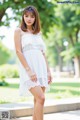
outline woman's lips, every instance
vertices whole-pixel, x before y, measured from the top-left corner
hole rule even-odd
[[[32,22],[27,22],[30,23]]]

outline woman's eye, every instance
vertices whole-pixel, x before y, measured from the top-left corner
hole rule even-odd
[[[30,16],[33,18],[34,18],[34,16]]]
[[[24,16],[27,17],[29,16]]]

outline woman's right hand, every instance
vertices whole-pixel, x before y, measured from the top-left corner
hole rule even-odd
[[[33,82],[37,82],[37,77],[35,73],[30,70],[26,72],[28,73],[28,75]]]

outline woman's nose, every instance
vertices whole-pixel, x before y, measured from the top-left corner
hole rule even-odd
[[[29,20],[32,18],[29,16],[28,19]]]

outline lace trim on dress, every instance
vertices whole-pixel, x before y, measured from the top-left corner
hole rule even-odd
[[[50,88],[47,81],[49,80],[46,77],[40,77],[38,78],[37,82],[32,82],[30,79],[24,82],[23,82],[22,86],[20,88],[20,96],[31,95],[30,91],[29,91],[32,88],[36,87],[37,86],[45,87],[46,88],[46,93],[47,91],[50,91]],[[41,84],[42,83],[42,84]],[[22,88],[21,88],[22,87]]]
[[[33,82],[33,83],[32,82],[25,81],[24,84],[26,84],[28,86],[28,89],[30,89],[36,86],[41,86],[41,87],[48,87],[48,82],[45,82],[49,80],[46,80],[47,78],[38,78],[38,82],[37,83],[36,82]],[[31,83],[32,83],[32,84]]]
[[[43,45],[34,45],[34,46],[30,44],[26,45],[24,48],[23,46],[23,51],[25,51],[33,49],[39,50],[43,50]]]

